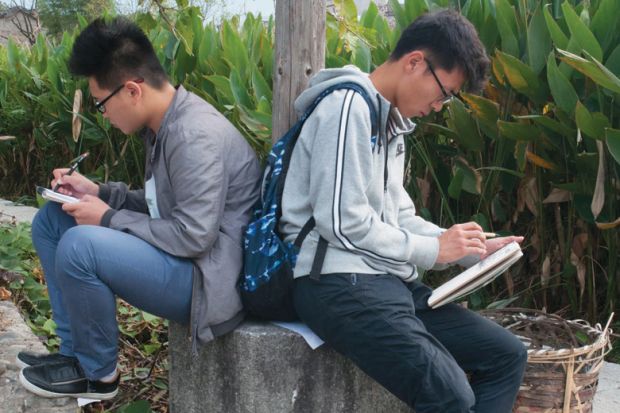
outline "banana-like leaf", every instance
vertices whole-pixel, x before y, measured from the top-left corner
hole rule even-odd
[[[530,67],[513,56],[497,51],[496,55],[503,67],[504,72],[511,86],[519,92],[524,94],[537,103],[541,104],[546,101],[547,90],[545,85],[540,82],[537,76]]]
[[[497,122],[501,137],[502,136],[508,138],[512,140],[521,141],[535,141],[539,139],[541,135],[541,131],[534,125],[523,123],[500,121]]]
[[[499,118],[499,105],[495,102],[489,99],[476,95],[466,93],[462,93],[463,100],[468,104],[479,123],[481,130],[488,136],[494,139],[498,138],[497,121]]]
[[[566,49],[568,45],[569,40],[568,36],[564,33],[558,24],[554,19],[549,11],[550,4],[543,7],[543,13],[548,30],[551,37],[556,47],[562,49]]]
[[[260,102],[261,98],[264,97],[269,101],[273,100],[272,99],[272,92],[270,87],[256,66],[252,67],[252,86],[256,102]]]
[[[246,83],[241,77],[239,72],[236,68],[232,68],[230,74],[230,84],[231,90],[235,100],[235,103],[249,109],[253,108],[252,102],[250,97],[248,93],[248,88]]]
[[[590,27],[602,48],[603,52],[607,51],[609,47],[613,45],[618,35],[618,30],[620,22],[620,2],[617,0],[601,0],[598,8],[592,20]]]
[[[585,106],[581,102],[577,102],[575,110],[575,115],[577,127],[590,137],[599,140],[605,139],[605,128],[610,127],[609,121],[605,115],[599,112],[593,113],[591,114]]]
[[[221,39],[223,50],[223,57],[230,63],[229,68],[237,68],[240,72],[240,74],[244,79],[249,78],[250,63],[249,65],[249,56],[246,48],[237,32],[228,21],[224,21],[221,27]]]
[[[577,93],[571,83],[559,69],[556,63],[554,52],[551,52],[548,57],[547,64],[547,79],[555,104],[567,113],[573,113],[578,99]]]
[[[480,135],[473,119],[466,109],[462,102],[455,98],[448,106],[452,127],[457,133],[456,141],[469,150],[476,151],[482,150],[484,143],[482,136]]]
[[[495,4],[496,8],[497,24],[502,43],[502,50],[507,53],[515,57],[520,57],[519,42],[517,36],[518,30],[516,17],[514,9],[507,0],[496,0]]]
[[[539,5],[536,9],[529,23],[527,31],[527,51],[529,64],[535,74],[539,74],[545,66],[547,57],[552,48],[551,39],[545,23],[544,17],[542,11],[542,7]]]
[[[566,22],[572,35],[577,41],[580,47],[592,55],[597,60],[601,61],[603,57],[603,53],[600,45],[595,37],[589,29],[576,13],[568,2],[563,2],[562,8]]]
[[[594,59],[585,52],[583,53],[588,57],[586,59],[564,50],[558,49],[558,53],[560,53],[562,60],[591,79],[596,83],[608,89],[617,93],[620,93],[620,79],[611,72],[603,65],[598,61]]]
[[[619,165],[620,163],[620,130],[608,128],[606,130],[605,128],[606,143],[610,153]]]
[[[540,115],[527,115],[525,116],[514,117],[517,119],[527,119],[531,120],[540,125],[550,130],[567,138],[573,138],[576,134],[576,130],[564,124],[553,119],[548,116]]]

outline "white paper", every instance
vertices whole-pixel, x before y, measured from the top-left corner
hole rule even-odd
[[[77,400],[79,408],[89,404],[97,402],[100,402],[100,400],[91,399],[83,398],[78,398]]]
[[[37,187],[37,190],[41,196],[45,199],[61,203],[75,203],[79,202],[79,199],[66,195],[59,193],[47,188]]]
[[[297,333],[302,336],[309,346],[314,350],[320,346],[325,342],[313,332],[305,323],[299,322],[286,322],[272,321],[273,324]]]

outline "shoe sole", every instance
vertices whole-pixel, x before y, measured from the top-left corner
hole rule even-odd
[[[15,361],[16,361],[16,365],[21,369],[32,366],[24,362],[16,356]]]
[[[111,393],[57,393],[46,390],[39,387],[28,381],[23,374],[23,371],[20,371],[19,378],[22,385],[29,391],[39,396],[47,398],[59,398],[64,397],[83,398],[103,400],[108,400],[114,398],[118,392],[118,388]]]

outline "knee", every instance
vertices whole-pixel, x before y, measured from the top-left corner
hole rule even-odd
[[[95,236],[93,229],[97,227],[85,226],[77,226],[67,230],[63,235],[58,244],[56,255],[56,272],[59,277],[71,276],[77,274],[83,274],[91,271],[94,264],[93,258],[95,253],[93,243]]]
[[[527,349],[520,339],[506,330],[506,336],[501,342],[501,346],[497,352],[495,357],[497,366],[504,366],[506,371],[514,372],[515,375],[521,376],[527,364]]]
[[[31,228],[33,239],[39,238],[44,235],[50,226],[50,222],[56,219],[59,215],[64,213],[61,208],[61,204],[54,202],[47,202],[38,210],[33,219]]]
[[[454,398],[453,402],[452,407],[444,411],[456,412],[460,412],[467,413],[472,412],[475,405],[475,395],[469,383],[465,382],[465,384],[455,389],[454,394]]]

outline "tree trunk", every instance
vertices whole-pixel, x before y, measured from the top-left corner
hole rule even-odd
[[[307,86],[309,78],[324,67],[325,55],[325,41],[326,5],[325,0],[277,0],[275,30],[276,34],[275,47],[274,78],[272,142],[274,142],[286,132],[297,119],[294,109],[294,101],[297,97]]]

